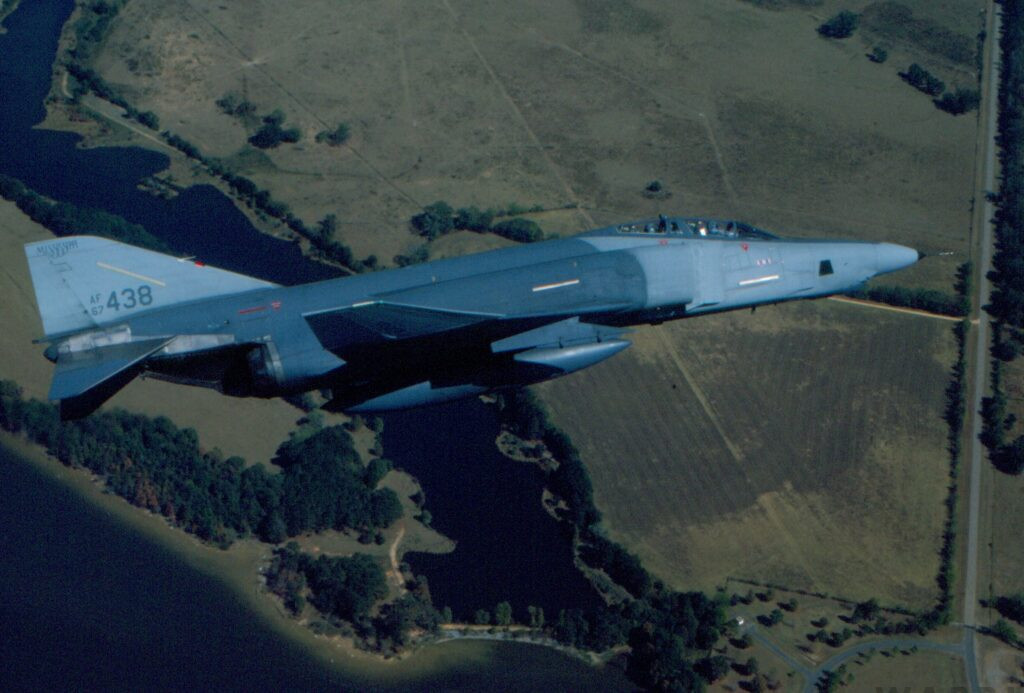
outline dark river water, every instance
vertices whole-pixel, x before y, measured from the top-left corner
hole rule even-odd
[[[175,564],[172,558],[139,549],[141,540],[83,510],[43,478],[28,481],[22,470],[19,493],[9,478],[0,479],[0,508],[8,517],[0,517],[0,562],[7,571],[33,561],[31,569],[21,571],[22,582],[0,573],[0,632],[0,677],[29,683],[61,681],[59,670],[42,671],[32,664],[44,642],[84,660],[120,649],[136,658],[150,638],[136,621],[163,618],[166,627],[181,627],[175,647],[147,654],[174,669],[158,687],[175,687],[189,677],[177,658],[210,656],[210,629],[234,632],[248,628],[242,606],[224,608],[231,600],[225,589]],[[412,554],[405,557],[417,573],[427,575],[437,606],[450,605],[458,618],[508,599],[518,614],[528,605],[542,606],[551,618],[562,608],[596,605],[597,596],[572,564],[570,545],[559,525],[540,508],[541,476],[535,468],[503,458],[493,444],[499,428],[493,411],[474,399],[438,407],[393,414],[385,418],[385,454],[421,481],[437,528],[458,542],[456,552],[443,556]],[[16,177],[39,192],[56,199],[114,212],[142,225],[180,253],[194,255],[212,264],[289,285],[334,276],[333,269],[304,259],[294,245],[260,234],[224,195],[211,186],[195,186],[169,202],[136,190],[137,181],[166,167],[166,156],[138,148],[79,149],[77,135],[32,129],[41,119],[59,30],[71,10],[72,0],[26,0],[4,23],[8,33],[0,35],[0,172]],[[244,651],[228,643],[196,681],[242,683],[241,670],[252,665],[252,657],[232,661]],[[331,673],[312,669],[284,644],[274,643],[281,670],[301,673],[309,685],[331,682]],[[114,611],[115,627],[93,629],[89,637],[74,632],[77,614],[97,619],[110,604],[140,603],[144,611]],[[46,523],[62,543],[61,551],[41,551],[32,537],[38,523]],[[154,581],[144,576],[150,561],[158,573],[179,575],[175,580]],[[108,677],[97,668],[97,687],[123,681],[114,675],[116,661]],[[18,642],[34,651],[23,667],[9,665],[18,660]],[[64,588],[74,583],[74,598],[38,577],[52,574]],[[194,632],[204,632],[200,654],[186,647]],[[92,573],[105,574],[101,589],[90,591]],[[80,528],[104,525],[101,540]],[[58,521],[48,513],[57,503],[67,516]],[[263,669],[255,670],[247,681],[265,682]],[[46,590],[53,590],[58,599],[46,599]],[[4,463],[4,474],[13,474],[11,465]],[[142,559],[126,561],[133,552]]]

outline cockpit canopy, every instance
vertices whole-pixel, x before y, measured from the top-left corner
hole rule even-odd
[[[744,239],[767,240],[777,239],[777,236],[743,222],[702,218],[667,217],[663,215],[658,218],[625,223],[612,228],[619,233],[628,234],[665,234],[695,237],[737,238]]]

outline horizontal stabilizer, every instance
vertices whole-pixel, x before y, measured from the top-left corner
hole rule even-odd
[[[45,335],[53,337],[120,321],[142,312],[205,298],[273,287],[272,283],[235,273],[206,266],[201,263],[146,250],[104,238],[89,236],[72,236],[24,245]]]
[[[172,338],[156,338],[117,344],[75,352],[61,353],[58,357],[55,373],[48,396],[52,400],[61,400],[61,419],[81,418],[88,415],[134,378],[142,369],[145,359],[170,342]]]

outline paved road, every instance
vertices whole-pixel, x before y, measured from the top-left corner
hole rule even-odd
[[[834,670],[854,657],[876,650],[881,651],[896,648],[903,650],[914,649],[941,652],[956,656],[964,656],[963,644],[951,644],[937,643],[925,640],[903,639],[885,639],[881,640],[860,643],[843,651],[822,663],[814,673],[813,678],[807,680],[804,687],[804,693],[814,693],[818,679],[827,671]]]
[[[883,651],[898,648],[902,650],[912,649],[941,652],[960,657],[965,657],[965,643],[938,643],[922,639],[890,638],[862,642],[844,649],[812,669],[782,649],[771,640],[760,633],[756,625],[751,624],[745,631],[759,644],[804,677],[803,693],[814,693],[818,681],[827,671],[831,671],[858,656],[873,651]]]
[[[818,672],[811,669],[798,660],[787,653],[770,640],[757,631],[756,626],[751,626],[746,632],[750,634],[752,639],[783,661],[794,670],[803,675],[807,684],[813,688],[813,684],[817,679]]]
[[[974,693],[980,690],[977,667],[975,634],[977,597],[978,532],[981,498],[981,474],[985,461],[980,440],[982,421],[980,411],[982,398],[987,389],[986,368],[989,356],[988,347],[988,321],[983,313],[977,325],[973,367],[970,372],[973,383],[973,395],[970,406],[974,414],[972,418],[968,490],[968,520],[966,529],[967,545],[964,570],[964,608],[963,612],[965,669],[969,686]],[[989,58],[982,91],[982,101],[981,160],[974,198],[981,202],[980,216],[975,216],[975,240],[979,245],[975,273],[978,278],[977,289],[977,305],[979,309],[989,302],[990,286],[987,275],[991,267],[994,207],[985,192],[995,190],[998,82],[1000,55],[998,43],[1001,16],[999,6],[989,1],[987,34],[989,45]]]

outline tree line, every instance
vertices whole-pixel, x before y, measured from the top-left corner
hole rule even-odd
[[[1024,346],[1024,7],[1020,0],[1005,0],[1002,4],[1002,31],[999,42],[1002,59],[999,87],[998,135],[1001,182],[996,201],[995,228],[995,247],[989,279],[993,282],[990,302],[985,308],[992,320],[993,334],[992,345],[991,396],[984,398],[982,413],[985,426],[982,439],[995,466],[1006,473],[1019,474],[1024,471],[1024,435],[1008,441],[1007,434],[1015,425],[1015,417],[1008,411],[1006,395],[1002,386],[1003,365],[1017,358]]]
[[[630,595],[624,601],[589,610],[571,609],[561,611],[549,631],[557,641],[579,648],[600,651],[626,643],[630,646],[627,674],[638,684],[651,689],[680,690],[697,689],[723,675],[721,668],[714,665],[712,648],[726,629],[724,594],[712,599],[699,592],[676,592],[667,588],[644,569],[638,557],[605,537],[599,527],[601,516],[593,501],[592,483],[578,452],[568,435],[554,425],[545,409],[533,393],[523,387],[501,392],[496,399],[502,424],[521,439],[542,441],[559,465],[547,475],[546,484],[565,504],[558,512],[573,535],[581,560],[593,569],[602,571]]]
[[[869,300],[899,307],[906,307],[956,317],[965,317],[969,311],[969,298],[965,295],[951,295],[946,292],[930,289],[883,286],[866,287],[858,290],[847,292],[843,295],[853,298]]]
[[[125,4],[128,0],[96,0],[82,3],[79,16],[72,28],[75,36],[75,44],[68,53],[76,60],[84,64],[91,59],[96,48],[105,37],[110,25]]]
[[[249,178],[235,173],[220,159],[205,156],[197,146],[175,133],[164,131],[162,135],[167,142],[187,156],[204,165],[209,173],[223,180],[237,197],[249,206],[269,216],[280,220],[295,233],[308,240],[321,256],[357,273],[376,268],[376,258],[372,256],[363,260],[357,259],[350,247],[330,236],[326,236],[320,231],[323,221],[315,228],[308,227],[303,220],[294,214],[286,203],[273,198],[268,190],[261,188]]]
[[[274,461],[284,468],[278,474],[259,464],[247,466],[241,457],[224,458],[217,450],[202,452],[194,429],[179,429],[167,417],[152,418],[118,409],[99,412],[79,421],[61,421],[55,405],[23,397],[21,389],[12,381],[0,381],[0,427],[44,446],[48,452],[68,467],[85,468],[102,477],[108,489],[135,505],[163,515],[173,524],[208,541],[227,547],[237,538],[252,536],[274,544],[290,536],[330,529],[359,531],[362,541],[370,542],[403,513],[401,503],[393,490],[377,487],[379,475],[363,465],[348,433],[340,426],[327,427],[303,438],[294,438],[281,446]]]
[[[54,202],[30,189],[20,181],[4,174],[0,174],[0,196],[15,203],[23,213],[58,236],[83,234],[96,235],[164,253],[171,251],[161,240],[151,234],[142,226],[128,221],[122,217],[99,209],[83,208],[64,202]]]
[[[112,22],[127,0],[97,0],[93,2],[82,3],[79,16],[73,27],[75,41],[64,62],[64,67],[74,79],[70,86],[74,99],[86,91],[92,91],[102,98],[124,109],[128,117],[155,131],[159,128],[159,120],[156,114],[151,111],[139,111],[115,88],[104,80],[94,71],[86,67],[91,60],[96,49],[102,42]]]
[[[542,211],[539,207],[526,209],[513,205],[508,209],[499,210],[491,209],[481,210],[475,206],[463,207],[456,210],[444,201],[438,201],[424,207],[422,212],[412,217],[410,223],[414,231],[428,241],[456,230],[468,230],[481,233],[488,232],[522,243],[536,242],[544,239],[544,232],[536,222],[516,215],[529,211]],[[495,218],[512,215],[512,218],[495,222]]]
[[[935,107],[953,115],[960,115],[977,109],[980,102],[980,95],[978,89],[960,87],[948,92],[944,82],[917,63],[912,63],[906,71],[898,73],[901,79],[919,91],[932,97]],[[851,11],[842,10],[820,25],[817,30],[820,36],[831,39],[846,39],[854,34],[860,22],[860,15]],[[873,63],[884,63],[888,56],[887,51],[880,46],[875,46],[867,56]]]
[[[899,73],[900,78],[919,91],[933,97],[933,103],[937,108],[953,115],[960,115],[977,109],[980,103],[980,94],[978,90],[973,88],[958,87],[952,91],[947,91],[945,83],[917,63],[912,63],[906,71]]]
[[[947,449],[949,456],[947,495],[944,503],[946,512],[944,521],[939,570],[936,577],[939,596],[933,609],[918,616],[918,620],[926,629],[949,623],[952,613],[954,594],[954,566],[956,558],[959,477],[962,458],[962,445],[963,429],[966,411],[966,343],[969,327],[967,316],[970,310],[971,263],[967,262],[958,267],[955,287],[960,305],[964,308],[963,319],[952,328],[957,348],[957,353],[945,392],[944,418],[947,424]]]
[[[101,98],[118,106],[125,110],[127,117],[138,122],[144,126],[155,131],[159,129],[159,118],[153,111],[140,111],[125,98],[119,91],[104,80],[93,70],[84,66],[78,62],[73,60],[68,62],[65,66],[68,72],[75,80],[72,93],[77,96],[86,91],[91,91]]]
[[[205,167],[210,174],[223,180],[235,195],[250,207],[282,222],[291,230],[311,243],[321,256],[356,273],[376,268],[377,262],[375,256],[362,260],[355,257],[350,247],[332,238],[326,239],[315,229],[311,228],[292,212],[287,204],[273,198],[268,190],[262,189],[247,177],[237,174],[220,159],[206,156],[197,145],[171,130],[163,130],[159,133],[167,144]],[[66,65],[69,72],[76,79],[76,93],[87,90],[125,109],[128,115],[149,128],[157,130],[160,125],[157,116],[150,112],[140,112],[94,71],[86,67],[77,58]],[[283,142],[297,141],[301,134],[296,128],[283,128],[284,114],[278,110],[263,117],[261,128],[249,138],[250,143],[261,148],[271,148]],[[246,114],[251,104],[226,98],[217,101],[222,110]],[[341,144],[347,136],[347,126],[342,125],[323,136],[329,144]]]

